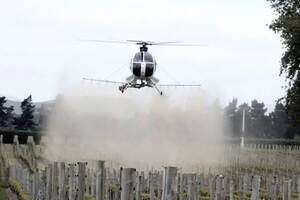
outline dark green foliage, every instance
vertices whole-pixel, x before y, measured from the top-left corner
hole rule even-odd
[[[14,135],[18,136],[18,138],[26,138],[26,142],[27,140],[28,136],[33,136],[33,137],[35,144],[40,144],[41,138],[44,134],[45,133],[38,131],[40,132],[32,131],[27,131],[9,130],[2,130],[4,131],[0,131],[0,135],[3,135],[3,142],[6,144],[12,144],[13,142]],[[19,140],[19,144],[20,143],[22,144],[22,140],[21,143]]]
[[[278,102],[275,107],[274,111],[267,115],[267,109],[264,103],[256,100],[252,100],[250,107],[246,102],[238,106],[238,99],[234,99],[224,108],[224,115],[229,126],[229,130],[231,131],[231,136],[237,137],[241,137],[242,133],[243,110],[245,110],[245,132],[243,136],[253,138],[282,138],[291,139],[295,137],[295,130],[292,125],[291,118],[287,115],[286,110],[283,104]]]
[[[238,132],[235,129],[235,123],[236,125],[235,118],[237,117],[235,117],[237,106],[237,99],[234,98],[231,102],[229,102],[228,106],[224,108],[224,114],[227,118],[227,121],[231,132],[233,133],[232,136],[239,136],[235,134]]]
[[[33,120],[34,118],[33,114],[34,112],[35,107],[32,102],[32,99],[31,94],[28,98],[24,99],[21,105],[22,114],[18,117],[15,118],[14,121],[15,128],[19,130],[33,130],[36,125]]]
[[[292,125],[292,123],[290,117],[287,115],[285,107],[282,103],[278,102],[277,102],[275,106],[275,108],[273,112],[269,114],[270,119],[272,123],[272,137],[287,138],[291,139],[294,138],[295,134],[295,131]]]
[[[251,144],[269,145],[273,145],[294,146],[298,146],[300,145],[300,141],[299,140],[285,139],[272,139],[250,138],[245,138],[245,143],[246,145]],[[240,144],[240,138],[228,138],[224,140],[224,143],[229,144],[235,144],[239,146]]]
[[[2,96],[4,97],[0,97],[0,127],[5,127],[5,128],[9,126],[11,123],[13,118],[12,113],[14,109],[13,106],[7,107],[3,104],[5,104],[7,102],[6,97]]]
[[[275,10],[278,15],[278,17],[273,21],[269,27],[276,33],[279,33],[282,39],[282,42],[285,48],[283,49],[285,50],[281,59],[281,74],[285,72],[286,77],[289,81],[289,85],[287,91],[285,99],[286,106],[288,114],[291,116],[296,131],[300,136],[300,88],[299,84],[300,78],[300,1],[296,0],[267,0],[271,3],[271,7]]]
[[[237,106],[238,101],[236,98],[232,98],[234,99],[224,108],[224,113],[227,118],[227,120],[229,127],[230,131],[232,132],[232,136],[236,137],[240,137],[241,135],[240,125],[242,121],[241,121],[242,119],[237,112],[238,111]]]
[[[53,101],[52,103],[42,104],[38,111],[40,116],[39,117],[38,126],[38,130],[45,130],[47,126],[47,123],[48,119],[51,115],[52,110],[53,110],[54,105]]]
[[[279,15],[277,19],[273,20],[272,24],[269,26],[274,32],[279,33],[282,39],[283,44],[285,47],[285,51],[281,60],[281,72],[287,72],[287,78],[292,79],[296,76],[297,73],[300,69],[300,1],[296,0],[268,0],[271,4],[271,6]]]
[[[249,128],[252,135],[254,137],[262,138],[270,136],[270,127],[271,123],[269,118],[265,114],[267,110],[267,108],[265,108],[265,104],[263,102],[259,103],[256,99],[251,102],[251,106],[249,114],[250,114],[250,126]]]
[[[293,83],[292,87],[288,89],[287,93],[286,102],[286,107],[288,111],[289,115],[293,121],[293,124],[298,135],[300,135],[300,73],[298,72],[297,78],[295,82]]]

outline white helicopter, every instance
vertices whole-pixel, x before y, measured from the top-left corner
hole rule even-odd
[[[200,84],[192,84],[188,85],[184,84],[158,84],[159,80],[154,76],[157,66],[157,62],[153,57],[148,51],[148,46],[156,45],[157,46],[204,46],[200,44],[190,44],[182,43],[177,41],[171,42],[159,42],[136,40],[115,41],[97,40],[80,40],[83,41],[93,42],[110,43],[133,44],[140,46],[140,51],[136,53],[130,62],[130,70],[133,74],[126,78],[126,82],[121,82],[106,80],[102,80],[86,78],[82,78],[85,80],[102,82],[109,83],[120,84],[119,89],[122,93],[129,88],[137,88],[139,89],[145,87],[155,88],[160,95],[163,95],[163,92],[158,87],[200,87]]]

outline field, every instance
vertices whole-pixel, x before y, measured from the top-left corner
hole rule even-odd
[[[52,162],[43,156],[44,146],[35,144],[30,136],[27,144],[21,144],[15,139],[13,144],[1,144],[1,158],[0,171],[1,175],[0,190],[0,199],[43,199],[105,199],[109,200],[128,199],[144,200],[165,199],[193,200],[200,199],[297,199],[300,189],[300,167],[299,163],[300,159],[299,146],[294,146],[267,144],[260,145],[249,144],[242,148],[238,145],[228,144],[223,146],[223,152],[217,163],[204,163],[185,170],[179,166],[166,166],[159,168],[138,169],[132,168],[122,168],[122,164],[116,162],[94,161],[85,161],[73,163],[57,162]]]

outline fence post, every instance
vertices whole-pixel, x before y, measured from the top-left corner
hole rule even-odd
[[[136,193],[136,200],[141,200],[141,196],[142,186],[143,185],[142,182],[142,176],[141,175],[137,177]]]
[[[150,196],[150,200],[154,200],[155,196],[154,187],[154,175],[151,171],[149,174],[149,184]]]
[[[184,187],[183,174],[182,174],[178,176],[182,176],[180,178],[180,185],[179,196],[179,200],[183,200]]]
[[[105,191],[105,173],[104,167],[105,161],[101,160],[98,160],[96,164],[96,200],[102,200],[104,199]]]
[[[69,164],[69,168],[68,181],[69,188],[68,193],[68,199],[70,200],[74,200],[75,198],[75,190],[76,192],[75,183],[75,164]]]
[[[297,180],[297,190],[298,194],[297,199],[300,200],[300,175],[298,175]]]
[[[143,193],[145,186],[145,176],[144,171],[141,171],[141,188],[140,189],[141,193]]]
[[[86,188],[86,192],[91,195],[92,195],[92,186],[93,176],[92,169],[88,168],[87,171],[87,175]]]
[[[45,192],[46,200],[51,200],[52,186],[52,164],[49,164],[46,169],[46,190]]]
[[[230,200],[234,200],[234,184],[233,180],[230,180]]]
[[[85,180],[86,164],[88,163],[84,162],[78,162],[78,200],[83,200],[85,199],[84,194],[85,196]]]
[[[257,200],[259,199],[259,195],[261,194],[259,194],[260,184],[260,176],[256,175],[255,175],[253,179],[252,186],[251,200]]]
[[[46,179],[46,168],[45,170],[41,170],[40,176],[39,179],[39,185],[40,183],[38,194],[38,199],[46,199],[46,184],[47,186]]]
[[[159,171],[161,172],[158,172],[157,177],[158,175],[158,199],[161,199],[162,198],[163,188],[163,182],[164,176],[163,175],[163,171]]]
[[[283,181],[283,200],[291,200],[291,180],[285,180],[287,181]]]
[[[122,168],[121,171],[121,200],[133,200],[134,198],[134,187],[135,183],[136,169],[132,168]]]
[[[96,174],[92,169],[91,176],[91,196],[95,198],[96,198]]]
[[[34,174],[33,175],[33,191],[32,193],[33,199],[38,199],[38,194],[40,189],[39,188],[41,187],[40,183],[39,179],[40,181],[40,175],[38,171]]]
[[[11,178],[16,179],[17,175],[17,170],[15,165],[13,165],[9,167],[9,178]]]
[[[188,196],[188,200],[195,200],[198,198],[196,197],[195,184],[196,174],[187,174],[187,182],[188,186],[187,184],[188,187],[187,192]]]
[[[210,200],[213,200],[214,198],[214,192],[215,184],[214,177],[210,177],[209,180],[209,192]]]
[[[243,181],[243,193],[244,197],[245,197],[248,190],[249,177],[248,173],[245,173]]]
[[[121,172],[120,171],[116,171],[115,176],[115,181],[116,185],[114,186],[116,186],[115,195],[114,199],[111,200],[120,200],[120,190],[121,184],[120,180],[121,182],[120,177],[121,175],[120,174]]]
[[[279,194],[278,187],[278,182],[276,177],[274,177],[276,176],[272,177],[271,185],[271,189],[270,194],[271,192],[270,197],[271,195],[271,200],[277,200],[278,198],[278,192]]]
[[[162,200],[175,200],[176,198],[176,182],[177,168],[175,167],[165,167],[163,183],[163,189]]]
[[[218,175],[216,179],[216,189],[215,200],[221,200],[222,198],[222,175]]]
[[[51,194],[52,200],[57,200],[58,198],[58,186],[57,188],[58,180],[58,163],[56,162],[54,162],[52,166],[52,190]]]
[[[59,180],[58,178],[59,186],[59,200],[65,200],[66,193],[65,190],[65,163],[63,162],[60,163],[59,174]]]

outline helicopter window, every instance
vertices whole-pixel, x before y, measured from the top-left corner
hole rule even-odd
[[[153,62],[153,58],[151,54],[150,53],[146,53],[145,51],[144,57],[144,61],[149,62]]]
[[[136,53],[133,59],[133,62],[141,62],[143,60],[142,55],[142,54],[143,53],[139,52],[137,53]]]
[[[145,75],[147,77],[149,77],[153,75],[154,68],[154,65],[152,64],[148,64],[147,62],[146,66],[146,70]]]
[[[141,64],[139,63],[133,63],[133,74],[136,76],[140,76],[141,74]]]

